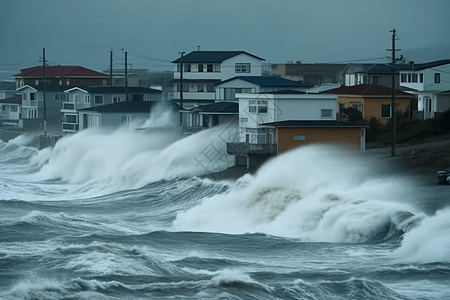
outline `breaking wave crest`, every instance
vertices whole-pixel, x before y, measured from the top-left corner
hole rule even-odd
[[[329,145],[302,147],[277,157],[262,166],[255,176],[247,175],[237,181],[235,186],[226,193],[204,198],[200,204],[186,211],[180,212],[173,224],[173,230],[218,232],[236,234],[259,232],[283,237],[304,238],[316,241],[354,243],[392,239],[411,227],[423,216],[414,214],[416,209],[400,200],[410,197],[408,183],[396,178],[385,178],[378,176],[373,163],[343,150],[332,149]],[[406,186],[403,190],[398,186]]]

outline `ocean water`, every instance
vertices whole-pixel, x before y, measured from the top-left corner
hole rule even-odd
[[[207,180],[202,175],[227,168],[233,161],[225,152],[224,128],[215,128],[181,139],[176,130],[153,129],[133,132],[122,130],[112,132],[87,130],[61,139],[53,149],[38,150],[28,146],[30,137],[23,136],[7,143],[0,142],[0,299],[334,299],[450,299],[450,211],[446,187],[428,186],[411,178],[400,177],[377,159],[350,155],[346,150],[324,145],[303,147],[269,160],[255,175],[245,175],[237,180]]]

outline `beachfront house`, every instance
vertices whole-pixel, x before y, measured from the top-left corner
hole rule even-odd
[[[85,86],[87,87],[75,87],[65,90],[65,96],[64,101],[60,107],[60,111],[63,115],[62,124],[62,130],[66,133],[75,132],[83,128],[79,126],[81,122],[78,110],[87,108],[91,108],[111,104],[124,102],[137,102],[160,101],[162,91],[150,88],[136,87],[91,87]],[[92,121],[93,125],[96,121]],[[128,96],[128,101],[126,100]]]
[[[238,142],[227,144],[227,152],[231,155],[235,155],[237,164],[250,166],[259,164],[269,157],[283,152],[289,149],[309,143],[330,142],[341,143],[355,147],[359,152],[364,152],[365,146],[364,140],[365,132],[364,126],[350,126],[336,120],[337,95],[331,94],[307,94],[306,92],[278,91],[279,92],[254,94],[246,93],[236,95],[239,101]],[[295,128],[288,134],[284,134],[287,128]],[[340,132],[346,132],[342,136]]]
[[[338,88],[325,91],[321,94],[337,95],[338,110],[337,112],[339,116],[342,116],[343,109],[350,107],[361,112],[363,119],[368,120],[375,118],[380,124],[384,125],[388,124],[392,115],[392,89],[381,86],[368,84],[359,84],[361,85],[349,86],[342,86]],[[403,91],[397,90],[396,93],[396,111],[401,114],[409,118],[410,106],[412,95]]]
[[[189,109],[196,106],[213,103],[216,99],[215,84],[233,77],[240,76],[262,76],[262,63],[263,59],[252,54],[242,51],[193,51],[173,61],[175,65],[174,78],[174,88],[173,99],[179,104],[182,96],[183,108]],[[180,69],[183,64],[183,70]],[[181,81],[181,72],[183,79]]]
[[[308,88],[303,83],[290,80],[281,77],[269,76],[236,76],[216,84],[215,89],[215,97],[216,101],[235,101],[239,102],[239,100],[236,96],[236,94],[249,93],[268,93],[282,90],[299,91],[303,91]]]
[[[400,75],[400,86],[408,92],[418,97],[417,111],[413,111],[413,118],[424,120],[433,118],[438,114],[450,109],[450,59],[442,60],[425,63],[416,64],[412,63],[399,71]]]

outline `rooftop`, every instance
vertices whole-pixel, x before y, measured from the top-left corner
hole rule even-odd
[[[192,110],[196,110],[204,113],[219,114],[234,114],[232,113],[238,114],[239,112],[239,104],[236,102],[231,102],[221,101],[223,102],[218,102],[193,108]]]
[[[365,84],[359,84],[361,85],[349,86],[342,86],[339,88],[324,91],[322,94],[330,94],[347,95],[370,96],[392,96],[392,89],[377,85]],[[396,90],[396,97],[411,97],[411,94],[402,91]]]
[[[263,87],[279,87],[294,88],[298,88],[307,87],[303,83],[286,79],[281,77],[271,76],[237,76],[232,78],[225,80],[217,84],[217,85],[234,80],[241,80]]]
[[[261,60],[265,60],[254,55],[244,51],[193,51],[186,55],[182,58],[183,63],[219,63],[225,60],[240,54],[246,54]],[[181,63],[181,57],[171,62],[174,63]]]
[[[367,127],[364,125],[355,125],[348,123],[340,121],[330,120],[323,121],[309,120],[306,121],[302,120],[287,120],[285,121],[275,122],[260,124],[264,126],[281,127]]]
[[[111,104],[81,109],[78,111],[90,111],[102,113],[148,113],[151,111],[152,107],[161,102],[158,101],[129,101],[125,102],[122,102]],[[168,106],[175,109],[177,111],[179,110],[179,106],[174,103],[167,102]]]
[[[109,76],[105,74],[92,70],[79,66],[45,66],[45,72],[46,78],[74,77],[95,77],[108,78]],[[15,78],[30,77],[43,78],[43,66],[36,66],[20,70],[20,73],[13,76]]]

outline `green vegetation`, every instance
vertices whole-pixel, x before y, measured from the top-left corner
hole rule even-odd
[[[408,115],[397,114],[397,121],[396,142],[399,144],[410,144],[419,143],[429,139],[433,139],[441,136],[450,134],[450,109],[435,118],[423,121],[421,120],[412,120],[408,118]],[[365,122],[370,126],[367,130],[367,142],[370,143],[381,146],[385,146],[391,144],[392,126],[391,122],[387,126],[383,126],[374,118],[373,118]]]

